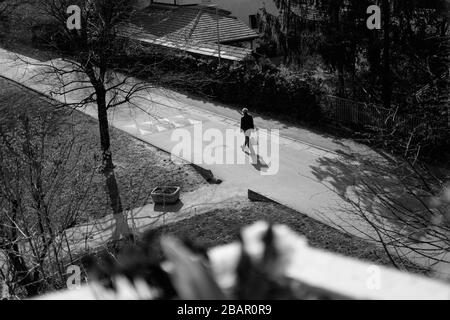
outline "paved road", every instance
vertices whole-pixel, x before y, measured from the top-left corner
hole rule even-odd
[[[326,212],[330,217],[329,207],[333,207],[343,201],[333,192],[324,187],[312,174],[310,167],[314,165],[319,165],[316,160],[323,157],[335,158],[339,155],[312,146],[281,137],[275,148],[279,148],[280,160],[278,174],[264,176],[247,158],[247,164],[201,164],[204,168],[212,170],[216,176],[226,181],[257,191],[310,216],[320,219],[319,212]],[[209,129],[217,129],[224,134],[227,129],[238,129],[234,120],[215,115],[179,102],[174,103],[173,96],[166,97],[154,92],[143,92],[132,101],[140,107],[135,107],[130,104],[110,110],[109,114],[112,125],[162,149],[171,152],[177,143],[172,138],[173,131],[182,128],[192,133],[192,138],[197,142],[202,143],[203,136],[193,135],[194,128],[200,124],[203,128],[202,133]],[[40,92],[48,95],[58,87],[59,80],[47,74],[42,76],[44,68],[40,62],[21,56],[19,59],[5,51],[0,51],[0,63],[2,67],[0,74],[23,84]],[[64,102],[78,102],[89,94],[90,90],[79,90],[63,95],[51,94],[52,98]],[[227,140],[222,146],[225,156],[230,154],[236,157],[245,153],[239,147],[243,142],[240,136],[241,141],[236,141],[234,146]],[[96,118],[95,106],[90,105],[80,110]],[[199,150],[193,149],[192,159],[196,157],[195,152],[202,152],[203,148]],[[61,62],[52,62],[48,62],[61,66]],[[272,143],[269,136],[268,144]],[[266,142],[260,140],[260,145]]]
[[[182,154],[183,158],[201,164],[204,168],[212,171],[216,176],[240,189],[251,189],[267,196],[287,206],[325,223],[338,226],[355,235],[366,238],[374,235],[374,231],[363,221],[348,213],[349,205],[339,194],[354,195],[357,188],[355,174],[360,168],[360,164],[335,151],[364,154],[364,157],[377,157],[374,152],[364,147],[344,141],[340,142],[300,129],[284,127],[280,124],[266,119],[256,118],[256,124],[261,128],[268,127],[281,129],[281,136],[262,135],[255,153],[245,154],[240,148],[242,141],[237,122],[238,115],[235,110],[203,102],[199,102],[167,90],[151,89],[142,92],[130,103],[111,110],[109,114],[112,125],[142,140],[171,153],[178,147],[180,140],[174,140],[175,136],[180,134],[181,129],[191,137],[191,150]],[[0,74],[23,84],[28,87],[62,102],[78,102],[90,93],[90,89],[76,90],[63,94],[49,94],[60,86],[61,80],[49,74],[43,75],[45,67],[42,62],[16,55],[0,49]],[[225,138],[227,130],[235,133],[240,140],[226,139],[217,143],[211,148],[215,154],[223,154],[223,159],[246,159],[244,164],[205,163],[201,160],[208,143],[202,133],[217,133]],[[431,262],[410,253],[409,258],[417,263],[427,265]],[[82,111],[96,118],[95,106],[87,105]],[[344,163],[352,164],[354,172],[348,172],[348,167],[339,171],[339,166]],[[438,272],[449,266],[445,264],[434,267]],[[43,63],[63,65],[62,61],[52,61]],[[269,146],[267,152],[260,151],[263,145]],[[131,79],[126,86],[131,86],[135,80]],[[266,173],[271,171],[277,172],[272,175]],[[317,140],[317,147],[311,144]],[[297,138],[302,138],[309,141],[301,141]],[[63,79],[66,83],[71,79]]]

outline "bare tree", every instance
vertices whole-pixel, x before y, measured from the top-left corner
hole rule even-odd
[[[46,64],[46,71],[39,75],[53,80],[54,94],[62,96],[77,96],[77,102],[64,104],[74,108],[81,108],[94,104],[99,125],[100,145],[102,156],[102,171],[105,177],[111,207],[117,221],[115,238],[132,236],[124,215],[124,210],[117,181],[115,175],[111,143],[108,111],[121,105],[130,104],[139,107],[134,101],[139,92],[143,92],[150,88],[150,84],[138,81],[128,76],[116,73],[114,70],[123,58],[120,54],[125,41],[118,36],[118,30],[121,24],[128,20],[133,12],[129,1],[120,0],[66,1],[41,0],[41,4],[44,12],[54,20],[57,31],[57,36],[40,40],[45,42],[55,52],[63,57],[58,63]],[[75,3],[82,9],[81,22],[82,28],[78,30],[70,30],[66,27],[68,17],[67,8]]]
[[[137,60],[135,65],[126,62],[130,47],[148,53],[148,48],[128,32],[143,32],[137,28],[127,28],[135,13],[129,0],[86,0],[72,1],[40,0],[43,13],[50,18],[54,26],[51,33],[40,39],[52,52],[61,58],[46,62],[34,64],[40,71],[35,77],[41,84],[46,83],[51,94],[62,102],[65,107],[76,108],[95,108],[95,115],[98,120],[100,141],[100,147],[102,154],[102,171],[105,177],[110,204],[117,223],[114,240],[133,237],[127,222],[114,168],[108,112],[120,107],[131,107],[144,112],[150,117],[155,117],[144,108],[151,103],[152,89],[167,85],[172,86],[188,86],[197,81],[203,85],[210,80],[175,77],[163,77],[157,72],[152,72],[153,65],[145,66]],[[69,30],[67,26],[68,15],[67,10],[70,5],[78,5],[81,9],[81,29]],[[146,78],[144,82],[136,77]]]
[[[405,160],[401,160],[385,155],[385,157],[355,155],[351,157],[335,159],[323,158],[319,160],[319,165],[313,168],[314,175],[349,204],[339,211],[340,220],[329,222],[345,232],[357,233],[379,244],[385,251],[391,261],[392,265],[400,269],[404,268],[403,262],[410,261],[416,264],[419,270],[427,272],[433,269],[438,272],[448,270],[450,263],[450,211],[448,195],[448,174],[437,174],[425,165],[421,165]]]
[[[0,106],[0,203],[1,208],[0,221],[0,263],[0,282],[6,283],[10,296],[32,296],[51,288],[60,288],[66,277],[65,264],[69,262],[63,245],[64,231],[73,226],[91,202],[92,182],[95,172],[95,164],[88,161],[82,155],[86,153],[85,146],[77,140],[75,132],[70,130],[70,125],[64,122],[67,112],[53,108],[37,108],[29,101],[35,97],[18,99],[15,92],[9,94],[3,94]]]

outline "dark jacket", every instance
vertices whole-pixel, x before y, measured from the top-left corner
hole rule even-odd
[[[247,114],[248,115],[244,115],[241,119],[241,125],[240,127],[244,132],[250,129],[254,129],[254,126],[253,117]]]

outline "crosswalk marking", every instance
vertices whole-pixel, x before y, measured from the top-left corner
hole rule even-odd
[[[150,131],[145,130],[141,129],[139,129],[140,135],[145,135],[153,133]]]
[[[165,131],[168,129],[164,128],[166,127],[160,126],[157,125],[156,127],[159,132]]]
[[[173,122],[174,126],[177,128],[184,127],[184,125],[176,122]]]
[[[136,129],[140,135],[149,135],[155,133],[159,133],[177,128],[180,128],[192,125],[200,124],[203,122],[200,120],[192,119],[187,117],[183,115],[179,115],[171,117],[145,121],[138,123],[124,124],[121,128],[128,129]]]
[[[202,122],[198,120],[188,119],[188,121],[189,121],[191,125],[193,125],[201,123]]]

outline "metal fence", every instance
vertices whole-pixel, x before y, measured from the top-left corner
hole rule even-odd
[[[375,128],[380,128],[393,123],[411,132],[422,124],[422,119],[400,115],[395,112],[395,110],[386,109],[380,106],[372,104],[368,104],[352,100],[329,95],[327,95],[322,100],[321,106],[323,114],[325,117],[334,122]]]

